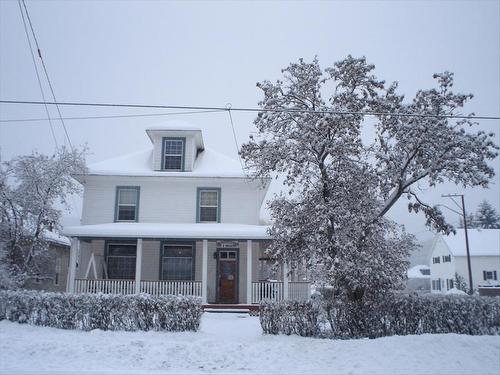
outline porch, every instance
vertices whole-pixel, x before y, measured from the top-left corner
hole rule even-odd
[[[74,293],[100,293],[123,294],[145,293],[157,296],[160,295],[172,295],[193,296],[203,298],[203,286],[201,281],[159,281],[141,280],[139,292],[136,289],[136,281],[124,279],[75,279],[74,288]],[[257,304],[264,300],[272,301],[279,301],[289,299],[305,301],[310,297],[310,288],[311,286],[309,282],[295,282],[286,280],[284,281],[274,281],[268,282],[264,281],[252,282],[251,300],[246,303]]]
[[[269,238],[265,226],[232,224],[168,224],[115,223],[109,224],[80,226],[66,229],[65,234],[72,237],[67,291],[77,293],[104,293],[123,294],[146,293],[153,295],[180,295],[201,297],[203,304],[246,305],[257,304],[264,300],[280,301],[285,299],[306,300],[310,297],[310,283],[295,272],[288,272],[287,264],[282,264],[279,270],[272,274],[266,273],[270,260],[264,256],[265,243]]]

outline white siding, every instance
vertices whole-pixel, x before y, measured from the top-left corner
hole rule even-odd
[[[431,274],[431,293],[444,293],[447,291],[447,287],[446,280],[455,278],[455,260],[453,256],[451,256],[451,262],[443,263],[443,256],[451,255],[447,245],[440,236],[435,242],[434,249],[431,254],[430,264]],[[441,291],[432,289],[432,280],[440,280],[441,284]],[[433,264],[433,257],[440,257],[440,263]]]
[[[139,216],[139,222],[178,222],[192,223],[196,222],[197,187],[212,187],[221,189],[221,223],[259,224],[259,213],[264,190],[259,188],[259,182],[233,178],[191,178],[169,177],[138,177],[116,176],[88,176],[86,179],[82,212],[82,225],[109,223],[114,221],[116,186],[140,186]]]
[[[476,290],[479,284],[487,284],[483,277],[483,271],[497,271],[497,279],[500,278],[500,256],[472,256],[471,259],[471,267],[473,284],[473,288]],[[463,256],[455,257],[456,271],[459,274],[464,278],[468,285],[469,283],[467,260],[467,257]],[[500,282],[500,279],[495,282]]]

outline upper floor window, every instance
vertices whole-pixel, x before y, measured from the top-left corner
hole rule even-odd
[[[433,264],[440,263],[440,258],[439,256],[437,257],[433,257]]]
[[[115,221],[138,221],[139,194],[139,187],[121,187],[117,187],[115,217]]]
[[[483,278],[485,281],[490,280],[497,280],[497,272],[495,271],[483,271]]]
[[[220,222],[220,188],[199,188],[197,202],[198,200],[197,215],[197,222]]]
[[[183,171],[184,169],[185,140],[185,138],[163,138],[163,145],[162,168],[163,170],[176,171]]]
[[[443,263],[447,262],[451,262],[451,255],[447,255],[442,257],[443,259]]]

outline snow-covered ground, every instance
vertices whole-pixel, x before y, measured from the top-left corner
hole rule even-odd
[[[258,319],[242,314],[226,314],[204,313],[200,332],[192,333],[75,331],[30,326],[4,321],[0,322],[0,373],[108,373],[171,373],[191,374],[195,373],[320,374],[346,373],[359,374],[500,374],[500,336],[432,335],[390,337],[372,340],[368,339],[346,341],[282,336],[262,335]]]

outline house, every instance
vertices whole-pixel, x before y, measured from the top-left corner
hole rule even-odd
[[[264,299],[309,298],[309,283],[289,280],[286,264],[277,271],[270,266],[275,263],[265,255],[266,242],[269,241],[268,227],[260,222],[260,211],[271,180],[251,180],[244,172],[239,162],[205,146],[202,131],[188,124],[176,122],[147,129],[146,133],[152,144],[152,148],[90,165],[87,175],[74,176],[84,187],[81,225],[65,228],[64,233],[72,238],[68,288],[69,292],[139,293],[192,295],[201,297],[205,304],[252,304]]]
[[[45,240],[48,242],[48,251],[50,258],[47,265],[50,278],[44,278],[28,281],[24,286],[24,288],[28,289],[49,291],[56,292],[61,292],[66,290],[67,286],[67,277],[68,275],[70,240],[66,237],[52,231],[47,230],[43,232]]]
[[[466,252],[465,231],[462,229],[458,229],[455,235],[451,234],[448,236],[437,236],[431,255],[430,263],[431,273],[431,289],[432,293],[444,293],[457,286],[455,282],[455,274],[457,274],[469,285],[469,280],[468,265]],[[500,229],[468,229],[468,236],[473,289],[476,290],[481,286],[489,287],[500,286],[499,276],[500,276]]]
[[[407,273],[407,279],[405,292],[430,293],[430,286],[431,282],[430,277],[430,265],[429,261],[434,244],[437,238],[436,234],[427,230],[416,234],[415,235],[418,246],[410,255],[408,259],[410,264]]]

